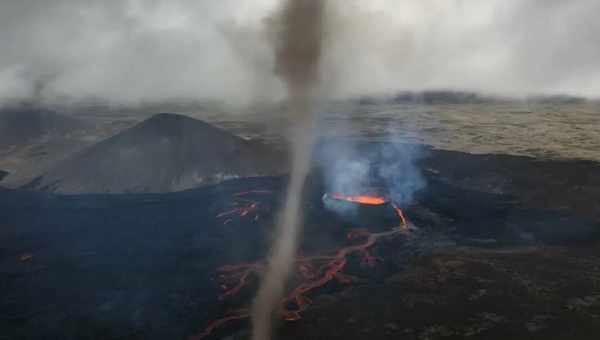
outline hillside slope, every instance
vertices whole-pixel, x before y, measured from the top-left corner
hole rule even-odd
[[[201,121],[185,116],[174,114],[160,113],[125,131],[85,149],[60,163],[43,176],[30,183],[27,188],[64,193],[111,193],[134,192],[166,192],[188,189],[204,184],[212,184],[228,178],[268,175],[278,172],[281,157],[261,143],[245,140]]]

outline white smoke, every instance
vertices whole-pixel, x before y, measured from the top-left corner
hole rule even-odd
[[[388,134],[386,142],[375,142],[363,143],[349,140],[335,141],[324,144],[317,154],[316,160],[323,172],[326,192],[350,195],[381,195],[393,200],[396,204],[405,205],[411,203],[416,192],[424,188],[426,184],[417,163],[423,153],[418,146],[405,144],[403,140]]]
[[[16,64],[4,69],[0,69],[0,105],[3,103],[11,103],[26,100],[34,96],[34,89],[33,85],[29,80],[24,66],[20,64]]]

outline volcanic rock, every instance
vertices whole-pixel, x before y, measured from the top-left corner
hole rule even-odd
[[[177,114],[162,113],[154,116],[125,131],[85,149],[60,163],[41,177],[31,182],[26,188],[63,193],[113,193],[136,192],[166,192],[183,190],[206,184],[211,184],[230,178],[270,175],[278,172],[280,155],[260,143],[242,139],[225,131],[198,120]]]
[[[231,181],[183,192],[145,195],[77,195],[65,196],[0,188],[0,269],[5,299],[0,299],[0,328],[8,339],[183,339],[202,331],[209,322],[222,316],[236,301],[218,301],[220,290],[215,280],[218,266],[252,262],[267,254],[271,227],[286,183],[286,177],[265,177]],[[553,196],[542,212],[519,200],[506,201],[491,193],[476,194],[442,170],[435,178],[428,178],[428,195],[417,195],[418,202],[404,207],[408,220],[420,228],[408,238],[383,239],[371,249],[371,255],[381,258],[374,268],[360,266],[360,258],[350,258],[346,273],[360,280],[354,283],[331,282],[309,296],[314,302],[298,321],[281,323],[279,339],[352,339],[369,327],[369,340],[397,338],[418,339],[451,337],[477,339],[549,339],[548,334],[557,334],[553,339],[596,339],[600,331],[600,290],[596,278],[600,277],[600,235],[583,233],[578,209],[562,210],[562,197]],[[309,245],[312,254],[329,254],[346,235],[345,226],[329,219],[319,204],[323,189],[315,182],[313,205],[306,209],[306,227],[302,236],[304,249]],[[543,237],[536,236],[540,229],[533,229],[534,243],[525,243],[502,235],[528,227],[534,219],[556,220],[555,208],[574,217],[548,226],[579,231],[589,242],[564,242],[557,246],[546,244]],[[256,221],[251,218],[235,219],[226,224],[217,214],[236,208],[231,199],[238,193],[261,190],[274,193],[260,200],[272,206],[272,213]],[[229,323],[212,334],[210,339],[247,339],[247,321]],[[547,186],[561,184],[566,169],[545,162],[530,177],[546,174]],[[471,247],[462,240],[473,237],[506,240],[490,248]],[[477,157],[456,155],[452,164],[474,170]],[[578,191],[588,201],[599,202],[598,190]],[[526,168],[527,160],[518,158],[514,168]],[[588,165],[581,173],[594,173],[596,166]],[[581,176],[571,179],[578,185],[588,181]],[[323,240],[316,238],[317,233],[308,234],[309,229],[320,230]],[[250,302],[252,287],[248,287],[249,295],[238,297]],[[541,190],[536,187],[523,187],[523,192]],[[523,212],[532,214],[522,222]]]
[[[17,107],[0,110],[0,148],[5,148],[30,142],[33,140],[39,139],[49,135],[63,135],[85,127],[85,123],[75,118],[60,114],[50,110],[25,107]]]
[[[419,259],[409,269],[405,280],[376,285],[357,287],[352,296],[340,298],[335,305],[310,310],[311,321],[326,315],[332,325],[344,324],[344,327],[324,327],[320,324],[286,325],[280,332],[287,335],[284,339],[304,339],[315,333],[325,339],[347,339],[362,331],[367,324],[371,328],[370,339],[389,339],[396,333],[391,331],[393,324],[397,326],[399,338],[418,339],[470,338],[475,339],[597,339],[599,324],[597,318],[599,307],[597,296],[598,288],[590,278],[598,274],[598,244],[567,248],[544,247],[523,249],[515,248],[512,252],[469,248],[441,251]],[[476,301],[466,299],[474,288],[485,289],[488,293]],[[464,266],[448,268],[446,264],[462,260]],[[404,302],[410,297],[415,302],[409,305]],[[436,277],[446,277],[445,281],[438,281]],[[356,322],[347,323],[350,317]]]

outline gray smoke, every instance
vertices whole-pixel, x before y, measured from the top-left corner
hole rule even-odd
[[[298,239],[302,226],[301,206],[304,184],[310,168],[313,139],[312,131],[313,127],[312,104],[319,78],[319,70],[323,36],[322,25],[324,14],[324,3],[320,0],[285,0],[281,11],[272,21],[274,32],[274,45],[276,60],[276,73],[286,84],[292,127],[290,135],[292,146],[292,159],[291,176],[285,203],[279,218],[273,246],[268,261],[267,269],[264,275],[252,309],[253,340],[267,340],[271,338],[273,314],[280,305],[288,278],[296,255]]]
[[[283,92],[281,85],[272,73],[273,58],[269,46],[260,32],[260,24],[273,0],[54,0],[50,3],[37,0],[18,1],[0,1],[0,39],[3,45],[0,55],[0,105],[19,100],[35,100],[50,104],[74,104],[92,99],[116,105],[132,106],[170,101],[201,101],[216,100],[241,105],[254,101],[280,99]]]
[[[274,59],[270,45],[261,32],[261,20],[272,11],[278,0],[52,0],[0,1],[0,105],[13,100],[37,99],[46,102],[72,102],[95,98],[122,105],[181,100],[212,100],[242,104],[255,101],[279,101],[286,91],[272,70]],[[323,51],[323,83],[329,94],[338,97],[435,88],[459,89],[513,94],[566,92],[578,95],[598,97],[600,92],[600,46],[598,42],[600,0],[368,0],[328,0],[337,10],[328,18],[327,29],[333,32]]]

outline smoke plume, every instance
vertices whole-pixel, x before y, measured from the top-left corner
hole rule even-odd
[[[322,0],[285,0],[279,16],[275,20],[275,38],[274,45],[276,61],[276,73],[286,84],[292,125],[291,138],[293,156],[291,176],[285,204],[278,221],[277,233],[268,262],[268,267],[262,281],[252,309],[253,340],[269,340],[271,337],[273,313],[277,308],[283,296],[285,287],[296,253],[299,234],[302,228],[301,199],[303,189],[310,165],[313,140],[312,131],[313,120],[312,113],[312,103],[315,90],[319,80],[319,68],[321,53],[324,6]]]
[[[393,133],[394,127],[390,126],[385,136],[385,141],[374,142],[368,143],[344,139],[340,141],[332,141],[320,146],[316,153],[316,160],[323,173],[326,192],[348,195],[383,195],[402,207],[412,203],[415,194],[426,186],[426,182],[417,163],[423,155],[423,150],[416,145],[406,144],[404,140]],[[336,205],[328,201],[324,203],[327,209],[333,210],[342,216],[352,218],[358,212],[355,205]]]

